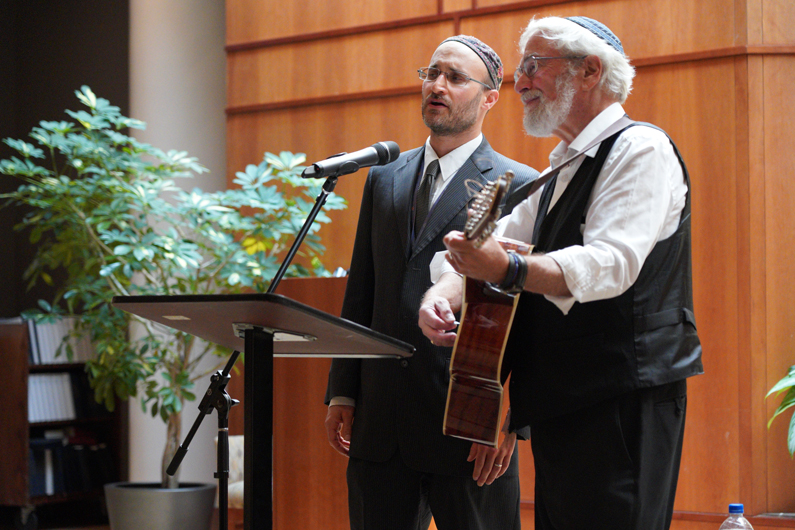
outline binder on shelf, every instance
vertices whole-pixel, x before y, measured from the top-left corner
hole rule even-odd
[[[51,364],[75,362],[84,362],[93,356],[93,349],[88,334],[84,334],[77,338],[72,335],[76,329],[77,317],[63,317],[55,322],[38,322],[30,321],[33,325],[30,335],[30,342],[35,345],[35,353],[32,358],[37,359],[37,364]],[[66,355],[66,347],[63,341],[68,337],[68,345],[72,348],[73,355],[70,360]]]
[[[57,421],[67,421],[76,419],[76,409],[72,388],[71,375],[67,372],[59,373],[42,373],[30,374],[28,381],[28,417],[30,423]]]
[[[30,440],[30,468],[29,473],[30,481],[30,496],[52,495],[65,492],[63,460],[63,439],[34,438]]]

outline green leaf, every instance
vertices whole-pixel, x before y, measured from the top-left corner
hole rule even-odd
[[[100,276],[105,277],[111,275],[117,269],[123,265],[119,262],[115,262],[101,268],[99,272]]]
[[[24,141],[7,138],[2,141],[26,158],[44,158],[44,151]]]
[[[792,459],[795,454],[795,414],[793,414],[790,421],[787,440],[788,442],[788,449]]]
[[[92,90],[87,86],[81,86],[81,91],[75,91],[75,93],[78,98],[82,103],[90,108],[94,108],[97,102],[96,97]]]

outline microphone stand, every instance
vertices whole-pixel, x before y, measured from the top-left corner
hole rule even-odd
[[[228,530],[228,488],[229,466],[228,414],[230,409],[240,402],[231,398],[226,391],[226,386],[231,378],[229,374],[239,355],[239,351],[234,351],[230,357],[223,371],[216,371],[211,377],[211,383],[198,408],[200,412],[184,441],[179,447],[168,467],[166,473],[171,476],[175,474],[188,449],[190,443],[198,429],[205,415],[211,414],[213,407],[217,410],[218,416],[217,471],[214,476],[219,480],[219,530]]]
[[[281,280],[314,221],[320,211],[327,200],[329,195],[333,192],[337,182],[338,174],[335,174],[328,177],[324,183],[320,193],[317,198],[314,206],[297,236],[284,261],[269,285],[267,293],[273,293]]]

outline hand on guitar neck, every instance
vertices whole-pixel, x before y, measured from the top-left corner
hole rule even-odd
[[[448,250],[446,257],[448,261],[458,273],[477,280],[485,281],[497,284],[501,282],[505,276],[509,265],[509,258],[508,254],[500,242],[500,238],[489,237],[478,247],[473,240],[469,238],[462,232],[451,232],[444,237],[444,242]]]

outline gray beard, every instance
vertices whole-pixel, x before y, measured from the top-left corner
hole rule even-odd
[[[558,80],[556,84],[557,98],[551,103],[547,101],[545,96],[541,95],[539,104],[534,110],[525,109],[523,123],[526,134],[536,137],[550,137],[556,129],[562,125],[570,113],[576,91],[573,85],[573,76],[569,75]]]

